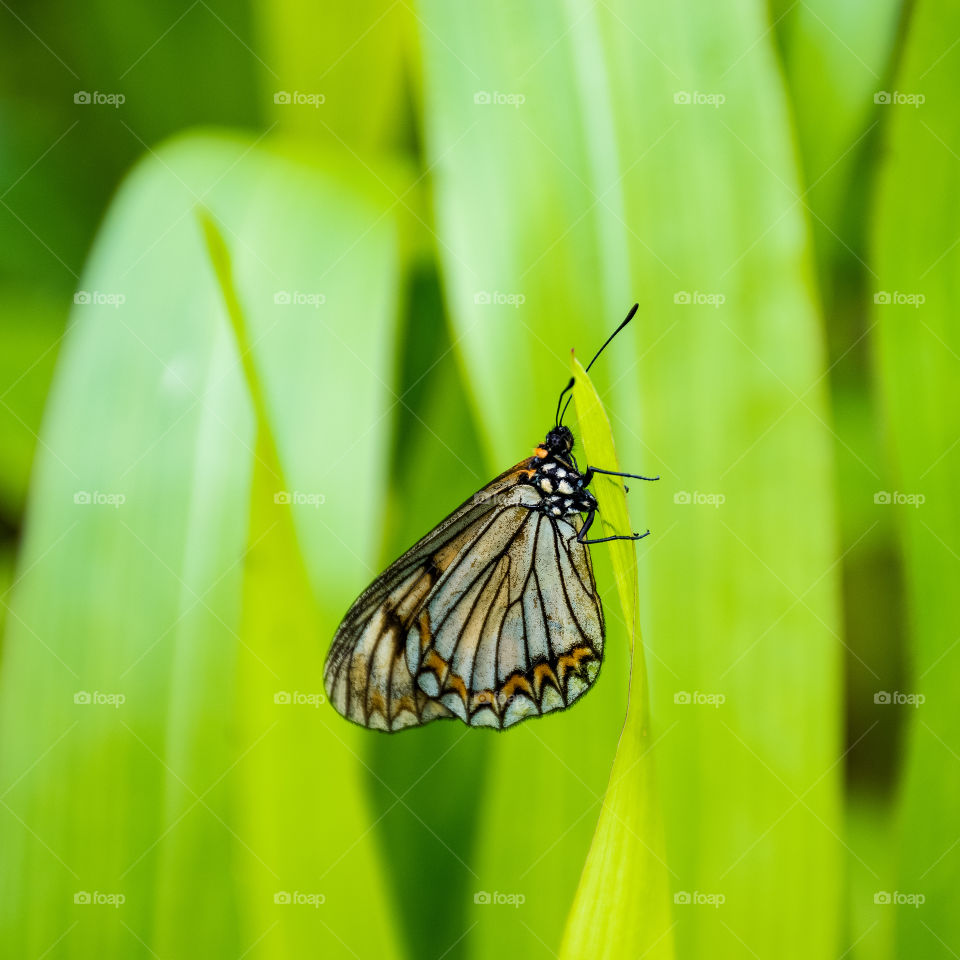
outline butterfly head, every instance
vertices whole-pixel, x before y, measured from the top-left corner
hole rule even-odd
[[[555,457],[568,458],[574,444],[574,438],[570,429],[562,424],[551,429],[542,445],[549,455]]]

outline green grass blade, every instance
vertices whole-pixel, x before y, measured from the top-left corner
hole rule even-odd
[[[25,505],[31,464],[35,451],[43,406],[52,376],[65,308],[60,300],[45,293],[27,297],[17,297],[5,291],[0,318],[0,395],[4,399],[0,408],[0,433],[4,440],[0,452],[0,520],[12,528],[18,523]]]
[[[577,76],[590,71],[596,37],[588,18],[574,32],[561,6],[519,6],[498,2],[482,8],[462,8],[427,0],[416,7],[423,58],[423,113],[427,160],[434,172],[438,248],[453,340],[476,418],[488,479],[530,453],[552,424],[557,394],[569,378],[569,348],[598,346],[631,302],[619,226],[603,205],[594,204],[594,187],[601,177],[610,186],[609,165],[615,160],[602,133],[610,117],[602,101],[586,104]],[[609,778],[626,706],[628,639],[606,550],[594,551],[597,579],[608,620],[604,664],[594,689],[569,711],[522,724],[490,742],[476,852],[468,864],[472,891],[524,896],[520,909],[470,902],[466,956],[482,956],[491,942],[509,942],[530,957],[548,957],[557,952]],[[527,97],[520,107],[493,102],[494,93]],[[584,138],[587,116],[599,140]]]
[[[405,734],[369,736],[366,757],[372,768],[373,817],[388,861],[404,868],[388,872],[409,957],[434,956],[456,960],[466,948],[464,933],[473,922],[475,880],[471,873],[479,812],[484,806],[484,791],[476,786],[484,781],[491,736],[457,722],[435,723]],[[382,566],[386,566],[487,480],[460,373],[453,357],[436,273],[432,262],[413,263],[401,330],[396,392],[404,401],[397,406],[390,498],[386,512]]]
[[[924,104],[890,103],[888,143],[877,199],[873,265],[878,275],[873,313],[878,332],[877,371],[884,409],[891,468],[873,508],[894,514],[900,536],[907,593],[908,677],[900,694],[926,696],[921,706],[892,702],[874,707],[878,713],[897,710],[905,740],[898,803],[897,870],[879,891],[926,899],[922,905],[892,902],[870,905],[877,915],[895,915],[895,956],[947,957],[960,951],[960,916],[955,908],[959,873],[960,713],[957,709],[960,669],[956,639],[960,634],[960,606],[956,600],[960,549],[960,445],[960,406],[955,402],[960,338],[956,314],[957,271],[960,267],[954,199],[960,186],[957,158],[960,142],[955,100],[960,63],[949,42],[960,32],[960,12],[954,4],[916,5],[897,87],[901,95],[924,95]]]
[[[669,898],[669,875],[664,857],[663,832],[650,748],[646,671],[637,604],[637,566],[634,542],[616,540],[608,545],[625,621],[629,625],[631,658],[629,707],[597,828],[568,920],[561,955],[568,958],[640,956],[671,959],[674,955]],[[610,424],[595,389],[581,363],[573,359],[574,400],[586,462],[619,472]],[[600,517],[604,536],[631,532],[623,480],[598,474],[592,484],[600,505]]]
[[[847,805],[845,812],[849,918],[845,927],[846,943],[857,958],[885,957],[886,928],[876,923],[872,903],[891,830],[880,797],[889,793],[896,776],[897,717],[889,711],[877,713],[872,697],[875,690],[900,685],[903,589],[893,518],[889,511],[878,513],[872,499],[885,464],[879,398],[872,382],[873,320],[869,306],[878,278],[868,262],[873,203],[884,128],[891,115],[891,105],[875,102],[896,85],[892,75],[902,42],[901,21],[909,18],[909,7],[898,0],[854,0],[840,4],[819,0],[796,4],[779,0],[772,11],[795,121],[796,135],[825,324],[832,425],[835,431],[834,460],[845,646],[844,675],[846,740],[852,747],[845,762]]]
[[[358,0],[349,4],[320,6],[303,0],[257,0],[252,9],[263,42],[262,53],[270,68],[262,73],[261,95],[265,113],[286,133],[309,137],[356,159],[362,155],[367,162],[376,149],[393,145],[403,137],[405,79],[403,65],[405,35],[409,28],[407,7],[387,0]]]
[[[572,356],[572,372],[574,377],[573,400],[580,426],[579,438],[584,452],[584,467],[591,465],[616,472],[621,470],[616,454],[609,420],[593,383],[577,358]],[[635,546],[627,541],[613,541],[608,547],[620,602],[629,631],[629,646],[633,652],[640,634],[637,605],[637,568]],[[622,535],[638,532],[632,530],[627,505],[624,479],[597,473],[591,482],[601,505],[599,520],[603,530],[602,536]],[[645,683],[644,669],[641,655],[639,667],[640,684]],[[599,535],[591,532],[590,537]],[[640,699],[646,701],[646,694]]]
[[[266,868],[245,874],[240,895],[249,924],[274,931],[266,954],[281,957],[324,934],[314,911],[293,911],[275,901],[279,892],[323,893],[311,888],[317,850],[308,842],[291,848],[284,824],[291,815],[290,800],[291,773],[309,757],[317,741],[317,729],[275,701],[278,691],[302,688],[316,696],[322,689],[323,645],[315,642],[322,634],[289,503],[285,501],[290,487],[285,478],[267,411],[263,385],[256,367],[249,327],[235,287],[229,250],[212,217],[202,212],[200,219],[207,250],[221,293],[254,416],[253,470],[247,539],[243,561],[242,608],[237,634],[237,705],[244,705],[241,716],[242,740],[255,743],[269,736],[274,745],[270,750],[257,751],[241,767],[240,778],[247,784],[240,792],[237,838]],[[315,796],[323,790],[323,776],[318,769],[298,778],[298,790]]]
[[[863,210],[870,197],[866,188],[872,179],[875,146],[887,106],[875,103],[875,95],[884,91],[889,81],[888,70],[895,54],[901,0],[852,0],[842,5],[819,0],[798,4],[777,0],[773,13],[784,65],[785,79],[793,111],[808,209],[824,300],[837,309],[832,318],[839,329],[833,332],[839,346],[863,316],[857,305],[846,300],[852,293],[861,266],[865,239]]]
[[[105,223],[83,281],[85,289],[124,296],[124,301],[76,306],[44,425],[29,507],[29,528],[10,608],[0,689],[0,782],[3,786],[0,936],[13,956],[38,956],[52,947],[63,957],[150,955],[266,958],[320,950],[325,956],[398,955],[397,937],[366,804],[361,738],[326,706],[277,702],[277,693],[318,695],[322,657],[358,580],[372,573],[378,529],[368,505],[383,497],[388,424],[375,418],[384,406],[397,294],[395,226],[383,196],[315,163],[238,138],[212,135],[178,139],[138,168],[124,185]],[[217,220],[233,264],[229,312],[195,215],[201,205]],[[250,363],[264,397],[252,406],[231,322],[241,302]],[[289,491],[325,497],[325,503],[275,504],[281,462]],[[74,903],[75,893],[123,894],[122,908]],[[123,694],[121,707],[73,702],[80,691]],[[282,892],[325,895],[324,905],[274,902]],[[74,501],[77,492],[123,495],[122,504]],[[301,552],[317,602],[312,614]],[[217,245],[221,280],[226,280],[223,246]]]
[[[651,541],[639,554],[657,767],[674,899],[679,957],[826,956],[840,952],[842,724],[840,670],[841,644],[832,488],[831,431],[826,409],[824,352],[787,104],[762,9],[742,6],[736,18],[709,4],[663,7],[623,4],[609,30],[622,97],[619,106],[626,220],[639,239],[630,248],[640,310],[635,328],[640,344],[628,382],[641,391],[642,430],[628,393],[609,403],[622,461],[664,478],[645,492]],[[635,37],[673,36],[670,61],[631,55]],[[726,98],[716,107],[692,102],[696,92]]]
[[[675,912],[678,955],[735,957],[745,950],[801,959],[840,950],[841,780],[840,644],[831,481],[831,436],[822,381],[825,363],[789,113],[763,8],[740,6],[737,16],[705,3],[524,6],[495,2],[474,13],[422,0],[425,140],[435,175],[441,258],[451,314],[493,467],[518,460],[552,423],[553,399],[566,379],[565,350],[598,346],[634,299],[641,300],[639,319],[595,368],[625,465],[665,476],[656,489],[634,493],[654,534],[640,556],[657,766],[673,892],[692,901]],[[582,707],[494,746],[491,795],[476,869],[490,889],[529,894],[522,918],[477,910],[479,947],[499,924],[516,942],[549,956],[573,888],[608,772],[623,705],[616,702],[626,628],[611,616],[610,663]],[[523,770],[526,819],[516,856],[504,860],[490,838],[518,835],[514,776]],[[683,693],[723,694],[723,707],[682,703]],[[693,902],[693,893],[724,896],[722,909]],[[696,493],[726,497],[719,508],[693,499]],[[724,102],[694,102],[694,95],[723,94]]]

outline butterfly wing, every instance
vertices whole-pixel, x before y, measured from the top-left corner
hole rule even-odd
[[[523,463],[501,475],[464,503],[381,574],[353,604],[338,629],[326,659],[324,674],[325,689],[332,704],[346,718],[364,726],[391,731],[454,715],[420,689],[406,665],[407,637],[424,603],[448,567],[467,550],[498,508],[498,498],[508,493],[528,474]]]
[[[503,474],[465,503],[385,571],[354,604],[338,630],[325,665],[325,686],[332,703],[345,717],[363,725],[391,731],[453,715],[473,725],[502,729],[528,717],[567,707],[586,691],[596,678],[602,658],[604,623],[588,551],[575,539],[581,523],[579,515],[558,520],[533,510],[541,495],[525,483],[526,462]]]
[[[407,664],[421,689],[468,724],[503,729],[529,717],[568,707],[595,681],[602,660],[604,624],[588,550],[575,539],[582,522],[578,516],[557,521],[529,508],[539,496],[529,488],[519,488],[515,505],[507,506],[466,556],[446,572],[424,603],[413,631],[408,635]]]

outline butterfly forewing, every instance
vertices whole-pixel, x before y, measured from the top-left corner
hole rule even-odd
[[[601,662],[604,630],[589,554],[575,538],[582,522],[578,515],[553,520],[535,509],[541,494],[524,482],[531,472],[526,460],[487,485],[390,566],[356,601],[339,628],[327,659],[324,685],[335,708],[348,719],[369,727],[394,730],[454,715],[472,725],[504,728],[527,717],[570,706],[595,680]]]

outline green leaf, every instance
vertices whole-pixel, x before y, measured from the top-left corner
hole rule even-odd
[[[663,482],[630,493],[652,535],[640,554],[640,582],[651,689],[651,723],[673,894],[691,894],[691,903],[675,910],[678,955],[739,958],[745,950],[797,959],[841,952],[841,643],[832,486],[832,444],[823,379],[826,365],[789,111],[764,7],[741,3],[735,13],[706,3],[490,4],[474,9],[421,0],[425,141],[433,175],[444,289],[492,470],[519,460],[552,424],[554,399],[566,380],[566,350],[595,350],[634,300],[641,301],[638,318],[591,372],[603,394],[624,464],[632,471],[663,474]],[[476,870],[485,889],[528,894],[518,917],[477,910],[476,954],[496,933],[546,956],[556,948],[572,896],[571,871],[585,857],[620,726],[626,630],[617,614],[609,618],[608,660],[594,692],[567,714],[523,727],[494,745]],[[594,550],[605,609],[615,610],[604,554]],[[726,898],[719,909],[692,902],[693,893]],[[518,828],[516,777],[522,773],[524,815]],[[516,838],[510,857],[496,841]],[[726,98],[694,103],[694,94]]]
[[[0,782],[3,786],[0,936],[13,956],[41,955],[62,935],[57,955],[275,957],[318,950],[326,956],[397,956],[397,938],[366,802],[362,736],[319,702],[322,655],[358,580],[372,575],[379,529],[369,505],[383,499],[388,430],[384,419],[397,294],[396,226],[385,195],[322,163],[234,136],[206,135],[172,141],[132,173],[106,219],[81,287],[114,298],[74,307],[41,436],[24,547],[9,611],[0,688]],[[218,224],[215,273],[196,214],[202,206]],[[76,893],[123,894],[117,909],[74,902]],[[324,896],[323,905],[275,902],[284,892]],[[95,702],[94,693],[125,698],[117,707]],[[282,483],[293,503],[274,503]],[[251,404],[250,386],[260,382],[263,396]]]
[[[319,932],[309,913],[290,911],[278,925],[278,887],[310,891],[317,851],[306,843],[291,847],[283,825],[291,815],[290,775],[315,748],[319,732],[314,724],[304,723],[294,710],[281,711],[277,698],[292,697],[291,689],[304,688],[318,703],[322,698],[323,645],[315,642],[321,631],[288,500],[290,488],[284,476],[266,406],[264,388],[255,364],[249,327],[234,284],[229,251],[213,219],[204,212],[200,218],[209,256],[220,288],[254,415],[253,469],[247,539],[243,560],[242,608],[237,635],[237,705],[243,705],[240,726],[249,742],[278,732],[274,749],[256,752],[242,766],[240,775],[247,785],[241,792],[237,832],[242,844],[272,868],[251,873],[242,892],[247,901],[248,920],[265,928],[276,927],[271,950],[280,956],[300,948]],[[320,770],[307,766],[297,788],[307,796],[321,793],[325,779]]]
[[[580,426],[580,441],[584,450],[585,464],[600,466],[605,470],[620,471],[609,420],[594,386],[579,360],[572,353],[571,360],[574,379],[573,398]],[[625,621],[628,626],[631,652],[639,633],[637,602],[637,566],[634,546],[628,541],[612,541],[610,548],[613,569]],[[627,506],[625,483],[621,478],[597,473],[592,482],[602,507],[599,516],[604,536],[624,535],[632,533]],[[636,665],[632,663],[631,676]]]
[[[833,335],[840,349],[847,346],[861,313],[851,302],[843,302],[864,263],[864,208],[869,201],[868,186],[875,168],[873,151],[886,106],[875,104],[875,95],[885,90],[896,48],[902,4],[897,0],[854,0],[841,4],[818,0],[798,4],[777,0],[776,25],[784,63],[785,79],[791,96],[804,182],[803,201],[809,211],[823,294],[828,303],[841,302]]]
[[[628,625],[631,659],[629,706],[600,817],[568,921],[561,956],[572,958],[641,956],[672,959],[674,955],[669,899],[669,881],[663,842],[663,831],[649,739],[646,670],[638,613],[636,553],[633,541],[613,541],[609,546],[624,618]],[[619,472],[610,424],[598,395],[583,366],[574,358],[572,363],[575,380],[574,399],[586,463]],[[624,484],[620,478],[597,474],[593,482],[604,536],[631,532]]]
[[[896,870],[873,889],[926,899],[920,907],[897,903],[870,905],[875,914],[895,913],[895,956],[948,956],[960,951],[960,918],[955,907],[960,862],[958,798],[960,791],[960,714],[956,705],[960,683],[960,607],[956,600],[960,546],[960,445],[960,407],[956,402],[957,373],[960,368],[960,332],[955,311],[960,252],[956,246],[959,132],[955,105],[960,62],[948,42],[960,32],[960,10],[948,2],[916,6],[896,90],[903,96],[924,96],[925,103],[889,103],[888,143],[879,184],[872,264],[877,274],[872,316],[878,331],[877,368],[891,468],[873,497],[876,512],[893,514],[899,532],[906,585],[906,678],[898,694],[926,699],[897,703],[889,690],[891,702],[873,707],[878,716],[895,710],[905,739],[897,803]]]
[[[846,769],[845,850],[850,918],[845,928],[846,943],[859,959],[877,955],[885,960],[886,927],[878,925],[872,898],[882,874],[880,852],[889,841],[892,827],[875,795],[879,784],[892,784],[896,774],[897,716],[890,711],[877,713],[872,696],[877,689],[897,686],[902,664],[902,579],[892,513],[877,510],[872,500],[885,466],[880,405],[871,366],[875,332],[869,306],[878,279],[868,257],[876,181],[884,129],[893,111],[876,96],[897,86],[893,75],[912,8],[896,0],[850,0],[844,3],[814,0],[799,4],[779,0],[772,11],[793,111],[803,185],[800,200],[808,213],[825,324],[834,455],[844,632],[845,736],[852,745]]]
[[[366,164],[373,150],[391,145],[405,134],[400,121],[407,119],[402,98],[406,92],[403,57],[409,14],[407,6],[383,0],[357,0],[347,5],[320,6],[301,0],[259,1],[252,6],[263,40],[263,55],[270,68],[262,73],[261,95],[270,115],[283,132],[312,137],[334,148],[342,148],[359,163]]]
[[[465,947],[464,933],[472,924],[474,880],[470,866],[484,794],[476,785],[484,780],[491,737],[457,722],[431,724],[410,733],[386,736],[371,732],[366,757],[371,767],[372,816],[388,862],[405,866],[387,872],[396,902],[396,914],[406,936],[408,956],[457,956]],[[386,566],[439,521],[446,512],[472,495],[487,480],[460,375],[453,358],[437,277],[432,263],[413,264],[400,334],[396,393],[402,400],[397,409],[390,502],[387,506],[381,566]]]
[[[0,452],[0,515],[11,527],[20,519],[27,496],[27,487],[45,400],[52,375],[66,309],[56,298],[47,296],[16,297],[6,290],[0,317],[0,426],[4,439]]]
[[[487,480],[528,455],[552,425],[557,395],[568,379],[569,347],[596,348],[631,301],[618,224],[593,198],[596,179],[611,180],[609,113],[603,101],[586,104],[579,77],[601,59],[590,17],[571,32],[571,20],[562,6],[497,3],[467,8],[426,0],[415,7],[423,62],[423,121],[427,162],[433,173],[439,260],[454,344],[478,427]],[[529,722],[489,740],[489,765],[481,772],[482,802],[475,851],[456,850],[467,866],[472,892],[514,894],[526,898],[519,909],[480,905],[470,895],[465,956],[483,956],[491,942],[509,942],[526,955],[548,957],[557,952],[607,784],[626,705],[628,650],[607,551],[594,550],[596,575],[608,622],[604,664],[593,690],[571,710]],[[520,107],[492,101],[494,93],[527,97]]]

